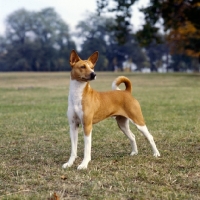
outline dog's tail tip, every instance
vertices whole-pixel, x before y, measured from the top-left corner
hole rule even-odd
[[[118,86],[122,83],[124,83],[126,87],[126,89],[125,90],[129,92],[132,92],[132,86],[130,81],[127,77],[123,76],[121,76],[117,77],[113,82],[112,85],[112,89],[115,90],[120,90],[120,88]]]
[[[115,81],[113,81],[112,86],[112,90],[122,90],[117,86]]]

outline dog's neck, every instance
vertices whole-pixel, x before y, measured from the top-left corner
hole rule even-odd
[[[71,97],[68,99],[74,101],[72,102],[76,101],[77,102],[81,100],[82,99],[82,95],[85,87],[90,84],[87,82],[82,82],[75,80],[70,79],[69,93],[69,97]]]

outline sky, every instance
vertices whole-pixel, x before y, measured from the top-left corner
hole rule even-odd
[[[84,15],[88,14],[87,13],[87,12],[94,13],[96,12],[96,0],[0,0],[0,35],[4,35],[5,31],[5,21],[7,16],[13,12],[19,9],[23,8],[29,11],[39,11],[44,8],[51,7],[53,7],[55,10],[60,16],[69,26],[71,31],[75,31],[75,28],[79,21],[85,18]],[[139,2],[137,2],[132,10],[133,10],[132,22],[134,30],[138,30],[142,24],[143,20],[143,14],[138,11],[138,7],[146,6],[148,4],[149,0],[139,0]]]

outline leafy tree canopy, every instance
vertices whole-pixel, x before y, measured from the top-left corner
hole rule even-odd
[[[196,57],[200,55],[200,25],[199,21],[200,13],[200,4],[199,0],[150,0],[150,4],[141,10],[145,16],[145,23],[142,30],[138,31],[136,35],[142,45],[147,46],[153,41],[161,42],[159,31],[158,22],[162,22],[162,25],[167,36],[167,40],[169,41],[172,53],[183,53],[187,55]],[[117,36],[119,42],[124,42],[126,36],[129,29],[131,14],[131,7],[137,0],[97,0],[97,4],[98,8],[97,11],[100,15],[103,11],[110,12],[115,12],[116,14],[115,21],[116,19],[116,25],[112,28],[119,29],[119,33]],[[114,8],[110,9],[108,4],[112,2]]]
[[[37,12],[31,12],[24,9],[17,10],[8,16],[6,22],[6,38],[0,38],[0,61],[0,68],[4,70],[29,71],[48,71],[63,70],[69,68],[68,60],[70,52],[70,50],[75,48],[75,43],[71,39],[68,26],[52,8],[47,8]]]

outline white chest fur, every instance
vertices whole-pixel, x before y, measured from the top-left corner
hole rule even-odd
[[[74,80],[70,80],[69,96],[68,99],[68,117],[72,117],[73,118],[78,117],[81,122],[82,120],[83,113],[82,106],[82,97],[83,91],[86,85],[86,82],[81,82]]]

